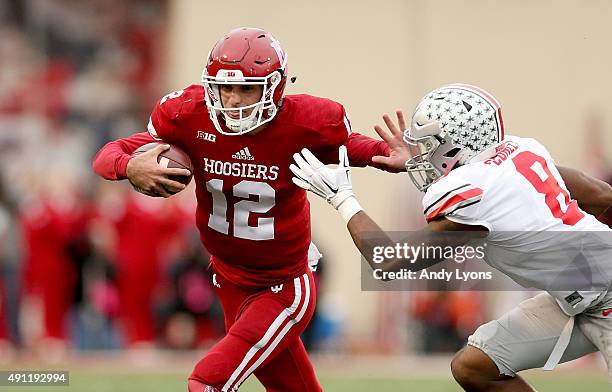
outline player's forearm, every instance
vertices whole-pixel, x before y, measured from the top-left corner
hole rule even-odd
[[[126,172],[127,163],[131,156],[120,148],[116,142],[110,142],[101,149],[96,155],[93,162],[93,169],[95,173],[107,180],[120,180],[126,178]]]
[[[603,214],[606,210],[612,206],[612,186],[603,181],[597,179],[587,175],[579,170],[565,167],[557,167],[572,197],[576,200],[582,209],[591,214],[597,216]]]
[[[353,131],[353,133],[347,138],[346,145],[351,166],[356,167],[361,167],[370,166],[382,169],[384,168],[382,166],[372,162],[372,157],[377,156],[388,156],[390,152],[387,144],[383,141],[377,140]]]
[[[422,254],[416,259],[409,260],[404,258],[395,257],[385,258],[384,262],[376,262],[373,255],[381,253],[375,249],[395,249],[397,246],[397,242],[393,241],[369,216],[366,212],[362,210],[350,219],[347,226],[354,243],[368,263],[372,269],[379,269],[385,272],[399,271],[400,269],[404,268],[414,271],[418,271],[427,268],[445,260],[437,256],[433,251],[433,257],[426,257]],[[429,230],[422,230],[422,231],[410,233],[402,242],[410,245],[419,246],[439,244],[441,237],[435,235]]]
[[[377,246],[392,246],[392,241],[378,225],[377,223],[372,220],[366,212],[362,210],[352,217],[347,224],[347,228],[355,245],[372,268],[379,268],[380,266],[371,259],[373,259],[374,249]]]
[[[109,180],[121,180],[127,178],[126,173],[127,164],[131,157],[131,154],[139,147],[145,144],[156,141],[146,132],[134,134],[126,138],[116,140],[108,143],[100,149],[93,161],[93,170],[100,176]]]

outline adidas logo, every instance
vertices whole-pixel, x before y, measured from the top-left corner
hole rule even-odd
[[[249,147],[245,147],[231,156],[233,157],[231,158],[243,160],[247,160],[251,161],[255,159],[251,154],[248,148]]]

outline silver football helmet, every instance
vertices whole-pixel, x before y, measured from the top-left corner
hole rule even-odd
[[[410,127],[404,133],[404,141],[409,145],[412,157],[406,162],[406,169],[412,180],[419,190],[424,191],[435,181],[459,165],[463,165],[478,154],[501,142],[505,138],[500,104],[493,96],[478,87],[465,84],[450,84],[432,91],[425,96],[418,105],[413,115]]]

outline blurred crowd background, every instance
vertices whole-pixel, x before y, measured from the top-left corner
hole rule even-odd
[[[0,340],[3,346],[61,354],[67,349],[112,349],[135,346],[191,348],[213,340],[223,332],[218,305],[212,294],[207,268],[207,255],[200,245],[194,226],[192,192],[167,200],[151,199],[132,191],[124,184],[103,183],[91,171],[91,160],[96,151],[108,141],[143,129],[151,107],[164,90],[159,81],[161,57],[160,47],[167,19],[166,1],[2,1],[0,9]]]
[[[193,349],[206,347],[223,334],[221,311],[212,291],[206,251],[201,246],[194,224],[195,199],[190,189],[169,199],[154,199],[135,193],[126,183],[109,183],[96,178],[90,166],[93,155],[105,142],[143,130],[155,101],[167,92],[183,86],[167,85],[170,7],[168,1],[110,0],[0,0],[0,359],[22,351],[43,353],[47,360],[71,350],[113,350],[131,348]],[[353,303],[354,311],[369,319],[367,339],[334,295],[326,296],[339,269],[327,267],[336,261],[324,256],[319,272],[320,307],[304,338],[311,349],[327,351],[410,352],[453,352],[463,345],[468,335],[482,322],[491,318],[483,293],[460,292],[372,293],[377,305],[361,312]],[[584,111],[580,132],[588,142],[574,151],[584,171],[612,182],[612,168],[606,152],[606,134],[610,132],[609,118],[596,111]],[[222,30],[202,41],[190,37],[195,55],[202,59]],[[420,220],[418,210],[404,220],[414,227]],[[322,242],[321,251],[325,256],[333,241]],[[247,24],[244,18],[235,21],[236,25]],[[325,237],[314,229],[313,238]],[[197,73],[187,78],[197,82]],[[351,338],[353,327],[359,332]]]

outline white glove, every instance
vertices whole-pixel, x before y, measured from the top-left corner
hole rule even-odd
[[[291,164],[290,169],[295,176],[291,180],[298,186],[314,193],[328,201],[333,207],[339,211],[345,221],[348,222],[352,216],[362,210],[353,193],[347,151],[345,146],[341,146],[339,150],[339,165],[335,168],[327,167],[321,162],[306,148],[302,149],[301,153],[295,153],[293,157],[296,164]]]

